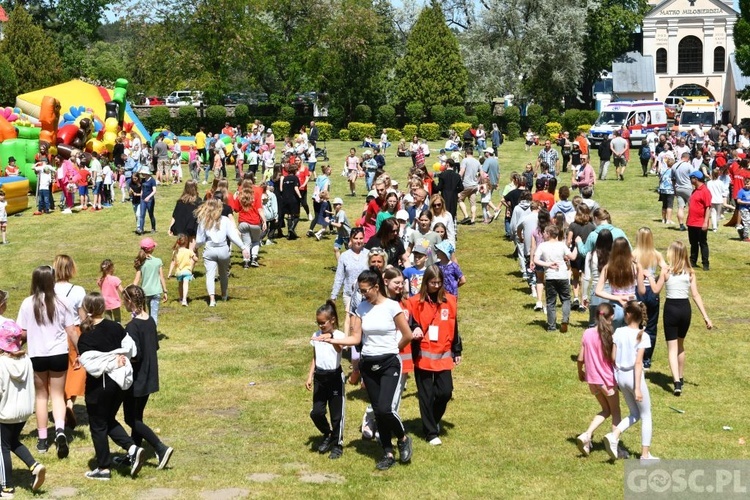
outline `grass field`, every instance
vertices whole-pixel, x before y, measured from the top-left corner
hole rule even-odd
[[[415,438],[413,463],[380,474],[373,467],[382,450],[374,443],[362,441],[357,428],[367,401],[364,391],[348,386],[344,456],[335,462],[310,450],[319,437],[309,417],[312,395],[303,388],[311,354],[308,339],[315,328],[314,311],[329,295],[333,279],[333,241],[303,239],[262,248],[260,269],[242,270],[238,253],[234,253],[229,301],[209,310],[202,277],[192,283],[190,308],[179,307],[176,281],[169,281],[169,301],[160,311],[161,348],[159,352],[162,390],[149,401],[145,419],[176,451],[168,470],[157,471],[152,457],[136,480],[117,474],[109,484],[87,480],[83,474],[93,462],[93,449],[86,425],[74,430],[69,459],[59,462],[53,453],[38,457],[49,467],[44,497],[113,498],[230,498],[243,496],[269,498],[394,498],[405,494],[427,498],[618,498],[623,493],[623,462],[609,463],[601,443],[606,423],[595,436],[595,447],[590,458],[580,457],[574,441],[599,408],[586,385],[577,381],[575,359],[587,314],[573,313],[570,333],[546,333],[543,314],[532,312],[534,302],[519,275],[510,244],[504,240],[502,223],[461,227],[457,258],[469,281],[461,290],[459,314],[464,345],[464,361],[454,372],[455,392],[444,421],[443,447],[434,448]],[[749,367],[747,291],[750,286],[749,245],[738,241],[735,230],[723,227],[710,235],[711,272],[697,271],[700,290],[715,329],[708,333],[696,315],[687,342],[686,386],[682,398],[672,397],[661,323],[652,371],[648,375],[654,425],[653,454],[665,459],[747,459],[748,423],[744,404]],[[116,274],[127,283],[134,277],[132,262],[139,248],[130,204],[118,204],[104,212],[33,217],[30,210],[8,221],[9,246],[0,246],[0,287],[11,292],[7,316],[14,317],[29,288],[31,271],[38,265],[51,263],[56,252],[74,256],[80,268],[76,283],[95,291],[98,265],[106,257],[116,262]],[[597,184],[596,199],[613,214],[614,225],[624,228],[632,241],[639,226],[651,226],[661,251],[674,239],[688,240],[686,234],[661,226],[654,179],[638,178],[635,166],[622,182],[610,181]],[[180,186],[158,187],[156,253],[168,265],[172,240],[166,230]],[[338,176],[350,143],[329,142],[334,196],[342,196],[351,219],[364,198],[348,198],[345,178]],[[502,184],[538,152],[524,153],[522,141],[504,143],[500,155]],[[410,379],[402,406],[402,417],[415,437],[421,428],[414,384]],[[29,474],[14,460],[17,498],[30,498]],[[389,155],[387,168],[403,184],[410,160]],[[640,425],[623,434],[623,442],[633,455],[640,452]],[[29,419],[24,440],[31,449],[36,442],[34,418]],[[78,416],[85,422],[85,407],[77,406]]]

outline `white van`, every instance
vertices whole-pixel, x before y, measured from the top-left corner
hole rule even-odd
[[[717,123],[721,121],[719,114],[719,107],[717,102],[705,100],[692,100],[686,102],[683,106],[680,114],[678,130],[681,132],[686,132],[694,128],[701,127],[704,132],[708,131]]]
[[[630,142],[632,146],[637,147],[641,145],[647,134],[655,128],[666,131],[667,125],[667,117],[664,103],[659,101],[616,101],[608,104],[603,108],[598,118],[589,131],[588,139],[592,145],[597,146],[609,135],[614,131],[620,129],[624,124],[630,133]]]
[[[191,105],[198,106],[202,105],[203,93],[198,91],[182,90],[184,91],[174,91],[166,98],[166,106],[187,106]]]

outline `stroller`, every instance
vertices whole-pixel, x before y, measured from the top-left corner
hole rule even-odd
[[[318,148],[316,143],[315,154],[316,158],[320,158],[324,161],[329,161],[329,158],[327,154],[327,150],[325,141],[321,141],[323,142],[323,146],[322,148]]]

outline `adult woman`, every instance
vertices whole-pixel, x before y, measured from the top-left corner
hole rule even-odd
[[[68,361],[69,339],[72,346],[77,346],[78,338],[75,328],[75,316],[68,303],[55,293],[55,279],[54,270],[49,266],[41,266],[32,271],[31,296],[25,298],[21,305],[17,320],[28,343],[28,353],[33,365],[36,396],[36,414],[38,438],[37,451],[46,452],[49,446],[47,441],[48,403],[51,399],[56,436],[55,440],[58,458],[68,457],[68,443],[64,432],[66,408],[64,396],[64,391]]]
[[[479,154],[480,156],[486,148],[486,132],[483,124],[479,124],[475,137]]]
[[[408,308],[412,315],[413,337],[419,341],[419,350],[415,350],[415,379],[417,386],[420,412],[425,438],[433,446],[442,444],[439,437],[441,420],[452,395],[452,368],[461,362],[462,345],[458,330],[456,297],[446,292],[443,286],[443,274],[437,264],[426,268],[419,293],[408,299]]]
[[[295,231],[297,225],[299,221],[300,206],[301,194],[299,188],[300,184],[299,179],[296,175],[297,169],[297,165],[289,165],[287,169],[287,174],[280,183],[280,195],[281,199],[280,210],[280,217],[282,221],[285,216],[287,219],[288,235],[288,240],[294,240],[298,238]]]
[[[221,214],[223,207],[220,201],[213,199],[205,202],[196,210],[196,216],[198,223],[196,242],[196,247],[206,246],[203,255],[204,264],[206,271],[206,286],[209,297],[209,307],[215,307],[215,277],[218,269],[221,291],[221,296],[224,301],[228,300],[228,276],[231,253],[228,241],[230,241],[243,250],[243,259],[249,255],[249,247],[244,245],[239,236],[233,220]]]
[[[596,175],[594,170],[588,159],[583,160],[581,165],[577,166],[573,169],[571,183],[571,187],[580,191],[587,186],[594,187],[596,180]]]
[[[568,247],[572,250],[575,246],[575,241],[578,236],[584,241],[588,238],[588,236],[595,228],[594,224],[591,222],[590,211],[589,207],[581,202],[576,208],[575,220],[568,227],[566,242]],[[578,255],[577,258],[570,262],[572,274],[571,284],[573,291],[573,297],[572,307],[575,309],[581,309],[585,312],[585,307],[581,306],[579,300],[579,284],[581,271],[584,271],[585,265],[585,257]]]
[[[154,215],[156,188],[156,182],[151,175],[151,173],[145,166],[140,171],[142,177],[141,188],[141,196],[138,226],[136,234],[143,235],[146,213],[148,213],[152,229],[152,233],[156,233],[156,220]]]
[[[605,229],[600,232],[595,245],[594,251],[588,253],[585,258],[585,269],[582,284],[583,305],[588,306],[589,312],[589,327],[593,327],[597,324],[595,316],[598,306],[603,301],[595,294],[599,281],[601,271],[608,262],[612,247],[613,241],[612,235],[609,230]],[[605,289],[608,290],[609,285],[605,283]]]
[[[367,392],[374,411],[382,445],[385,454],[376,466],[379,470],[386,470],[395,465],[391,435],[396,434],[401,463],[408,463],[412,458],[412,440],[405,432],[402,422],[393,404],[401,389],[401,362],[398,351],[411,342],[412,332],[398,303],[386,298],[383,280],[379,272],[367,270],[361,273],[357,279],[358,288],[364,300],[360,303],[352,320],[351,334],[344,338],[339,339],[315,337],[314,340],[323,341],[336,345],[347,345],[352,346],[362,344],[361,370]]]
[[[364,230],[360,227],[353,227],[350,233],[349,249],[342,253],[339,258],[334,281],[330,298],[335,301],[340,291],[343,292],[344,310],[349,311],[352,297],[355,291],[357,277],[360,273],[368,268],[368,253],[363,251],[364,245]],[[348,334],[350,325],[348,315],[344,325],[344,333]]]
[[[238,219],[239,223],[238,228],[240,236],[245,246],[250,248],[250,253],[248,257],[244,259],[243,267],[247,269],[251,267],[259,267],[258,258],[260,245],[263,233],[267,230],[267,225],[262,200],[262,189],[256,189],[251,180],[247,179],[242,182],[240,193],[233,198],[233,203],[232,207],[238,214]]]
[[[197,184],[196,180],[188,180],[185,184],[182,195],[177,201],[173,211],[169,229],[169,234],[172,236],[180,234],[185,234],[188,238],[190,250],[194,250],[195,246],[195,239],[197,231],[197,221],[195,215],[195,211],[201,203],[198,193]]]
[[[434,230],[435,225],[442,222],[446,228],[448,240],[453,244],[455,249],[456,243],[456,230],[453,217],[446,207],[445,201],[441,194],[438,194],[431,195],[429,204],[432,215],[432,219],[430,229]]]
[[[492,123],[492,127],[491,136],[492,146],[497,154],[499,146],[502,144],[502,134],[499,129],[497,123]]]
[[[79,309],[86,294],[84,287],[69,283],[77,275],[77,268],[73,259],[67,255],[61,254],[54,257],[53,268],[56,282],[54,286],[55,295],[65,301],[74,315],[74,319],[76,334],[81,334],[78,326],[80,322],[76,313]],[[77,353],[75,346],[69,337],[68,342],[68,365],[65,383],[66,417],[66,427],[76,428],[76,421],[73,406],[77,396],[83,396],[85,392],[85,372],[77,361]]]
[[[641,227],[638,231],[633,255],[635,262],[639,264],[642,270],[642,274],[639,278],[639,285],[636,295],[637,299],[645,304],[647,315],[644,329],[651,339],[651,347],[645,349],[643,361],[644,369],[650,369],[653,352],[656,342],[660,303],[659,294],[653,292],[651,282],[655,279],[657,267],[662,268],[667,267],[662,254],[655,249],[652,231],[647,227]],[[643,282],[643,288],[640,287]]]
[[[409,145],[410,156],[412,160],[412,167],[416,166],[417,152],[421,151],[421,148],[418,137],[415,133],[412,138],[412,140]]]
[[[399,225],[395,218],[390,218],[382,221],[380,228],[375,235],[369,239],[365,247],[368,249],[379,247],[386,251],[388,257],[387,264],[402,268],[408,260],[408,255],[399,237]]]
[[[602,270],[595,292],[597,296],[611,302],[615,310],[615,315],[613,319],[613,325],[614,329],[624,326],[624,308],[627,303],[635,298],[638,276],[642,271],[640,265],[633,262],[633,258],[629,243],[625,238],[619,237],[614,240],[608,263]],[[605,285],[608,281],[610,290],[605,290]]]
[[[684,341],[690,326],[692,313],[688,296],[692,295],[694,301],[704,319],[707,329],[711,330],[713,326],[707,314],[699,292],[694,271],[690,264],[687,248],[681,241],[674,241],[667,250],[667,260],[668,266],[664,266],[657,282],[651,284],[653,293],[658,294],[662,286],[666,286],[666,297],[664,311],[663,326],[667,342],[669,363],[674,383],[674,396],[680,396],[682,392],[685,360]],[[640,292],[645,292],[645,285],[640,281],[638,287]]]

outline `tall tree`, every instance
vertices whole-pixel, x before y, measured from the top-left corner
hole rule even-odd
[[[62,78],[61,65],[53,41],[38,24],[34,23],[28,12],[19,4],[13,9],[4,28],[5,38],[0,44],[0,52],[8,57],[14,69],[18,84],[18,93],[23,93],[52,85],[60,82]]]
[[[737,65],[745,75],[750,75],[750,0],[739,0],[740,11],[740,15],[734,29],[735,56]],[[745,88],[740,94],[743,99],[750,100],[750,88]]]
[[[11,63],[7,56],[4,54],[0,53],[0,106],[10,106],[14,104],[17,93],[17,79]]]
[[[404,104],[414,101],[421,101],[428,109],[437,104],[446,105],[450,104],[459,105],[464,103],[468,79],[467,71],[464,65],[456,36],[447,26],[444,14],[439,4],[435,1],[422,10],[407,39],[406,52],[396,65],[396,89],[398,101]]]

